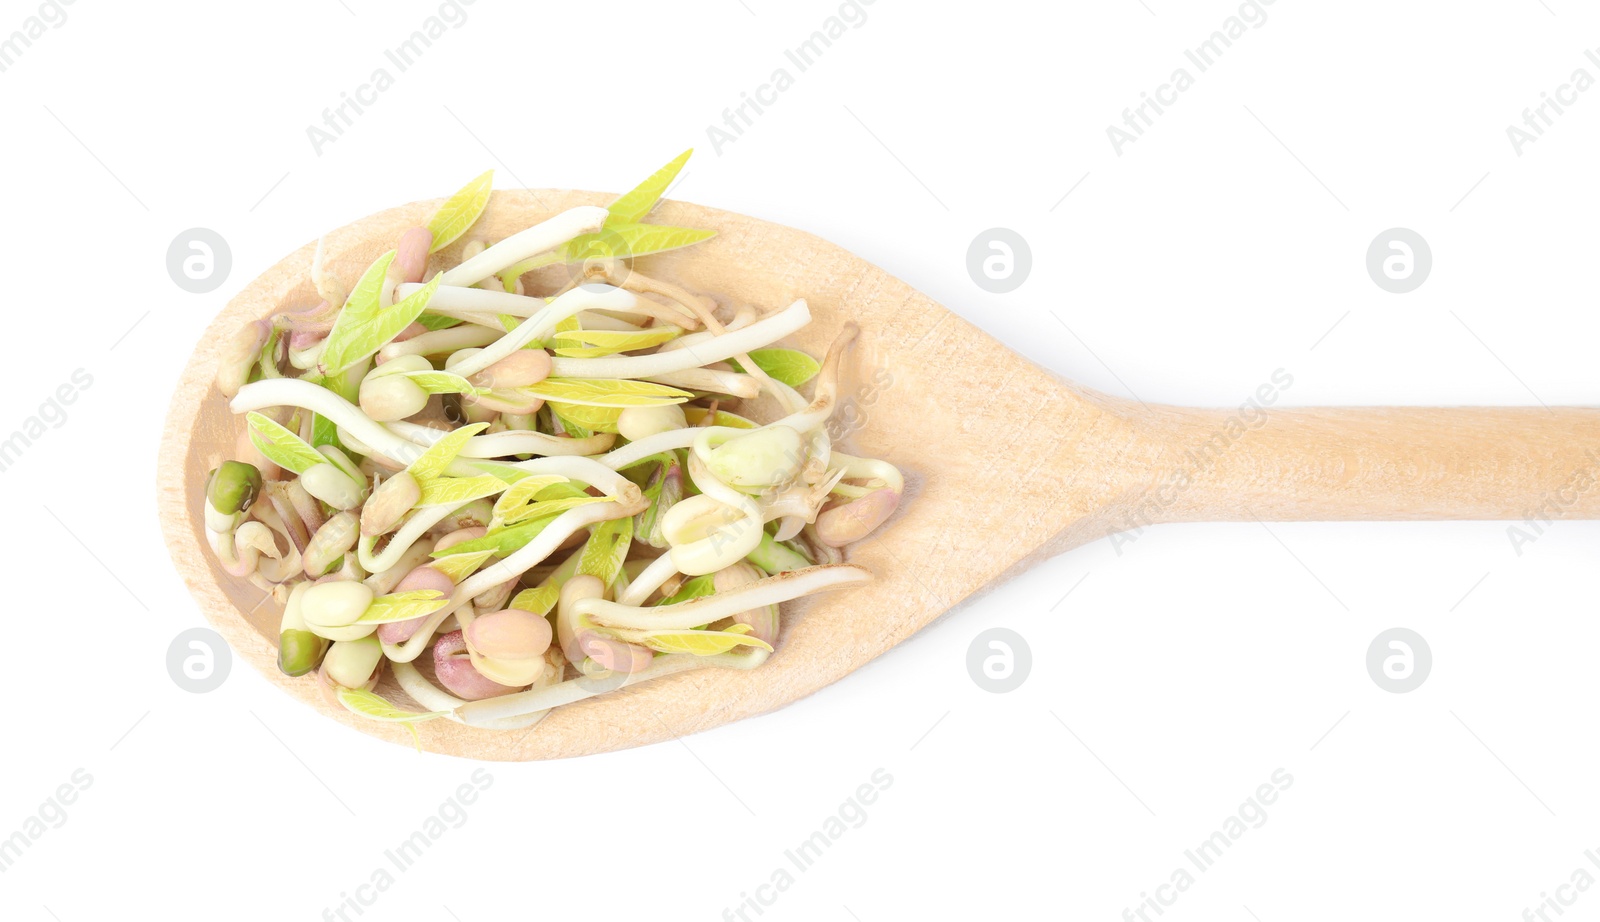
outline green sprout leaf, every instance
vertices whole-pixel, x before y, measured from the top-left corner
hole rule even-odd
[[[502,520],[503,526],[511,526],[532,519],[558,515],[569,510],[593,503],[614,501],[609,496],[581,496],[537,502],[509,510]]]
[[[318,465],[329,462],[327,458],[291,431],[261,413],[252,411],[247,414],[250,441],[267,458],[277,465],[298,475]]]
[[[459,319],[432,313],[424,312],[415,321],[431,331],[446,329],[457,326],[464,322]]]
[[[580,405],[553,401],[546,403],[560,419],[564,428],[570,433],[580,437],[595,432],[618,433],[618,421],[623,408]]]
[[[418,371],[402,373],[429,394],[451,393],[476,395],[488,393],[488,389],[475,387],[463,377],[448,372],[436,371]]]
[[[357,623],[368,624],[379,624],[405,621],[431,614],[445,607],[448,603],[447,597],[436,589],[408,591],[379,596],[373,600],[363,614],[357,619]]]
[[[725,631],[649,631],[630,633],[630,639],[653,650],[664,653],[681,653],[702,656],[716,655],[728,652],[738,646],[755,646],[769,651],[773,648],[763,640],[748,635],[749,625],[736,624]]]
[[[605,407],[657,406],[681,403],[693,398],[694,394],[664,385],[628,379],[547,378],[539,383],[514,389],[519,393],[565,404]]]
[[[376,694],[361,689],[341,688],[338,695],[340,702],[349,710],[362,716],[376,720],[398,722],[414,722],[449,716],[449,712],[442,711],[426,712],[416,712],[400,709]]]
[[[420,483],[441,475],[451,464],[470,438],[488,427],[488,423],[475,423],[456,429],[433,444],[419,457],[409,465],[408,469]]]
[[[546,487],[552,487],[559,483],[566,483],[568,479],[558,474],[538,474],[530,476],[525,476],[512,485],[494,504],[494,515],[502,515],[525,503],[532,503]]]
[[[563,245],[561,251],[563,259],[569,263],[579,263],[594,257],[624,259],[683,248],[716,236],[716,231],[651,224],[609,224],[602,231],[577,237]]]
[[[677,337],[682,332],[679,328],[669,325],[633,331],[577,330],[557,333],[552,337],[553,351],[559,356],[584,358],[599,357],[638,350],[660,345]]]
[[[629,516],[600,523],[594,530],[582,550],[577,572],[598,577],[604,585],[608,586],[615,581],[622,568],[632,543],[633,527],[633,518]]]
[[[430,567],[443,573],[456,583],[461,583],[473,573],[493,555],[492,551],[485,550],[480,552],[441,557],[429,564]]]
[[[459,543],[442,550],[436,550],[431,553],[431,557],[440,558],[464,554],[474,554],[487,550],[495,556],[504,557],[521,548],[538,536],[556,517],[552,516],[531,521],[471,540]]]
[[[435,477],[423,483],[417,506],[458,505],[499,493],[506,488],[506,484],[490,473],[471,477]]]
[[[561,257],[559,253],[553,251],[533,256],[512,265],[499,274],[503,290],[507,293],[514,292],[516,280],[526,273],[543,267],[561,262]]]
[[[719,410],[711,424],[717,426],[744,429],[752,429],[759,428],[758,424],[746,418],[724,411]],[[685,406],[684,411],[688,425],[692,427],[700,426],[708,411],[705,407]]]
[[[559,598],[560,586],[552,581],[536,588],[520,591],[510,602],[508,607],[528,611],[541,616],[548,614],[555,606]]]
[[[816,375],[820,370],[820,363],[811,356],[801,351],[788,349],[759,349],[748,353],[752,362],[772,378],[794,388],[798,388]],[[736,367],[740,363],[732,362]],[[740,366],[739,371],[746,371]]]
[[[400,723],[410,732],[415,746],[420,753],[420,740],[415,727],[416,723],[451,715],[445,711],[415,712],[398,708],[380,696],[365,690],[340,687],[337,692],[338,701],[348,710],[360,716],[379,721]]]
[[[676,604],[711,595],[715,592],[712,575],[709,574],[692,578],[681,585],[676,593],[659,601],[658,605]]]
[[[389,251],[370,267],[349,297],[337,317],[328,338],[319,363],[325,374],[333,376],[377,352],[391,341],[420,316],[439,285],[442,275],[437,275],[422,288],[387,309],[380,308],[380,291],[385,282],[386,273],[395,256],[395,251]]]
[[[490,199],[492,186],[493,169],[478,176],[449,198],[430,219],[427,226],[434,236],[429,253],[435,253],[452,243],[465,233],[478,219]]]
[[[610,214],[605,224],[609,226],[638,222],[651,211],[693,153],[693,148],[685,151],[650,176],[629,192],[620,197],[607,208]]]

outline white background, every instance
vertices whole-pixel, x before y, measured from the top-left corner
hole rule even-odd
[[[316,234],[398,202],[445,194],[491,165],[499,184],[622,190],[688,145],[700,148],[673,196],[805,228],[877,262],[1042,365],[1089,386],[1154,402],[1235,406],[1280,367],[1294,376],[1287,404],[1593,404],[1599,92],[1588,92],[1518,157],[1505,128],[1570,77],[1600,40],[1600,17],[1573,0],[1468,3],[1282,0],[1119,158],[1105,132],[1238,7],[1166,0],[958,5],[880,0],[732,144],[715,151],[705,131],[839,8],[828,2],[529,4],[482,0],[319,156],[305,134],[439,6],[374,0],[137,4],[81,0],[0,76],[4,141],[8,434],[79,367],[94,383],[0,480],[7,560],[7,727],[0,787],[0,838],[17,830],[80,767],[93,783],[0,879],[4,919],[84,922],[144,911],[168,919],[322,919],[481,766],[386,745],[318,717],[239,663],[219,691],[193,696],[168,679],[167,644],[203,619],[170,567],[153,508],[158,432],[174,380],[203,327],[236,289]],[[1520,918],[1600,848],[1595,736],[1595,524],[1560,520],[1518,555],[1503,523],[1210,525],[1150,529],[1118,554],[1105,540],[1052,560],[959,611],[856,675],[776,714],[646,749],[553,764],[486,765],[492,784],[453,828],[358,919],[478,922],[517,917],[726,918],[880,767],[894,783],[759,919],[878,921],[1008,914],[1114,920],[1159,885],[1279,767],[1294,783],[1162,919]],[[211,295],[181,292],[164,270],[168,242],[194,225],[216,229],[232,244],[233,275]],[[1367,644],[1394,625],[1418,630],[1432,647],[1434,672],[1417,692],[1390,695],[1367,677]],[[999,625],[1026,637],[1035,667],[1019,691],[989,695],[968,679],[965,651],[978,632]],[[1387,295],[1365,273],[1368,242],[1399,225],[1432,243],[1434,272],[1416,293]],[[1030,241],[1035,270],[1015,293],[987,295],[966,274],[967,244],[997,225]],[[0,36],[38,8],[5,0]],[[1582,918],[1600,909],[1600,892],[1567,890]]]

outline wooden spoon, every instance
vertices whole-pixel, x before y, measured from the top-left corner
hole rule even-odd
[[[907,472],[907,494],[896,516],[849,556],[878,575],[873,584],[786,604],[777,653],[752,672],[709,669],[673,676],[556,709],[532,730],[496,733],[438,719],[418,726],[423,747],[436,752],[488,760],[532,760],[597,753],[674,738],[784,706],[856,670],[976,592],[1056,553],[1121,530],[1159,522],[1265,520],[1521,519],[1535,510],[1576,519],[1600,516],[1600,490],[1592,489],[1600,442],[1600,411],[1572,408],[1416,408],[1284,409],[1253,413],[1140,405],[1063,382],[878,268],[810,234],[716,209],[665,201],[651,220],[719,231],[705,244],[640,260],[641,270],[696,290],[774,310],[804,296],[815,317],[797,345],[819,355],[847,319],[863,328],[841,416],[854,423],[853,452],[888,459]],[[159,477],[161,525],[177,567],[212,624],[243,658],[295,696],[358,730],[410,746],[405,729],[359,718],[322,701],[312,677],[287,678],[274,666],[280,609],[252,586],[223,572],[204,541],[202,506],[205,475],[231,454],[240,424],[213,383],[220,349],[242,324],[278,311],[308,307],[318,301],[308,277],[315,245],[308,244],[257,278],[219,314],[192,355],[168,412]],[[326,264],[351,282],[408,227],[426,222],[439,200],[387,210],[326,236]],[[575,191],[497,191],[473,234],[496,240],[576,204],[607,204],[613,196]],[[378,691],[408,707],[409,699],[388,681]],[[452,266],[459,258],[459,243],[443,254]]]

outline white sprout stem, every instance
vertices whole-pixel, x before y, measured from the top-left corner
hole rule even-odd
[[[628,586],[618,597],[618,603],[631,606],[640,606],[665,583],[680,572],[672,562],[671,555],[664,553],[651,562]]]
[[[487,459],[526,453],[548,456],[585,456],[597,454],[610,448],[617,437],[612,433],[598,433],[586,438],[565,438],[529,430],[509,430],[470,437],[457,457]],[[430,446],[450,433],[443,430],[404,421],[383,424],[393,433],[420,446]]]
[[[372,573],[381,573],[395,566],[405,558],[412,545],[430,529],[466,503],[458,503],[422,507],[415,509],[390,540],[381,553],[374,553],[377,536],[361,536],[358,541],[358,560],[365,569]]]
[[[861,458],[834,451],[831,457],[831,467],[843,470],[843,478],[856,479],[875,479],[883,482],[887,488],[896,493],[904,494],[904,483],[903,476],[897,467],[882,459]]]
[[[558,475],[596,487],[619,502],[631,506],[643,501],[639,487],[620,474],[613,468],[594,458],[577,456],[552,456],[510,463],[510,465],[533,474]]]
[[[456,709],[454,717],[472,726],[488,726],[488,721],[544,711],[621,688],[686,671],[711,667],[746,669],[753,668],[764,662],[769,654],[764,650],[756,649],[749,653],[737,654],[729,653],[703,657],[686,654],[673,654],[658,656],[642,671],[624,676],[620,682],[609,676],[604,678],[586,677],[569,680],[553,685],[467,703]]]
[[[392,662],[411,662],[419,656],[440,624],[450,615],[473,598],[490,588],[520,575],[545,560],[576,532],[598,522],[633,515],[641,511],[642,497],[631,503],[592,503],[563,512],[527,544],[502,560],[478,572],[457,586],[446,606],[428,616],[427,620],[410,639],[399,645],[383,644],[383,650]]]
[[[426,332],[407,340],[389,343],[379,350],[378,356],[386,361],[405,355],[430,355],[452,352],[462,349],[488,345],[503,335],[503,330],[496,321],[491,329],[473,324]]]
[[[551,375],[562,377],[604,378],[637,378],[680,371],[725,360],[768,345],[803,328],[811,319],[805,299],[799,299],[785,309],[739,330],[723,333],[700,345],[644,355],[595,358],[553,358]]]
[[[785,411],[790,415],[802,413],[809,403],[797,390],[783,382],[768,377],[763,385]],[[805,433],[810,443],[809,458],[820,462],[823,471],[829,467],[832,450],[831,438],[826,425],[819,425]]]
[[[597,311],[585,311],[580,313],[579,318],[580,327],[585,330],[624,332],[640,332],[646,328],[608,314]]]
[[[392,663],[392,671],[401,689],[426,710],[449,712],[451,719],[460,722],[453,712],[468,702],[439,689],[430,682],[410,663]],[[499,730],[525,729],[538,723],[549,711],[545,710],[518,716],[487,721],[474,725],[482,729]]]
[[[331,391],[306,379],[280,378],[258,381],[244,386],[230,403],[230,408],[235,414],[278,406],[294,406],[322,415],[339,427],[348,431],[373,452],[403,466],[408,465],[423,453],[420,447],[396,435],[369,417],[357,407]],[[479,472],[456,460],[446,471],[455,476],[471,476]]]
[[[423,538],[412,542],[400,559],[384,570],[371,572],[363,581],[377,596],[391,592],[411,570],[428,562],[435,543],[432,539]]]
[[[759,580],[739,588],[675,604],[646,607],[630,606],[601,599],[582,599],[573,603],[577,615],[590,618],[598,624],[633,630],[688,630],[753,609],[784,602],[812,593],[871,581],[871,572],[854,564],[816,566],[785,572]]]
[[[723,332],[707,330],[684,335],[664,343],[657,351],[661,352],[672,351],[699,345],[727,332],[740,330],[754,322],[757,316],[754,310],[746,308],[741,310],[733,319],[723,326]]]
[[[551,250],[579,236],[599,231],[609,214],[606,209],[598,206],[579,206],[558,214],[538,224],[517,233],[487,248],[482,252],[442,274],[441,285],[470,286],[523,260]]]
[[[530,343],[548,339],[561,321],[582,311],[594,309],[627,309],[637,302],[636,296],[622,289],[600,285],[587,285],[575,288],[557,297],[544,308],[477,353],[451,367],[451,372],[464,377],[468,377],[511,355]]]
[[[729,371],[698,367],[657,375],[645,376],[642,380],[654,382],[689,390],[719,393],[750,400],[758,395],[760,387],[759,382],[753,376]]]
[[[690,427],[670,430],[646,437],[600,456],[596,460],[614,470],[622,470],[658,453],[692,446],[697,438],[705,429]],[[729,434],[735,434],[746,431],[729,427],[709,427],[711,431]]]
[[[470,287],[465,287],[441,284],[430,298],[428,304],[429,312],[441,313],[448,311],[492,315],[502,314],[524,318],[532,315],[547,306],[548,302],[545,298]],[[402,283],[397,288],[397,297],[404,298],[425,287],[423,283]]]

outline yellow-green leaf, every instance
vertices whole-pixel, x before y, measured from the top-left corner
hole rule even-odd
[[[496,502],[493,510],[495,517],[501,517],[513,509],[533,501],[541,490],[558,483],[568,482],[568,478],[560,475],[535,475],[522,477],[507,489]]]
[[[527,520],[555,515],[586,505],[598,502],[610,502],[613,498],[606,496],[584,496],[537,502],[508,510],[501,519],[504,526],[515,525]]]
[[[816,375],[820,370],[820,363],[810,355],[796,349],[755,349],[748,354],[752,362],[774,379],[794,388],[798,388]],[[740,371],[746,371],[741,366]]]
[[[291,431],[261,413],[252,411],[247,414],[247,424],[251,442],[268,460],[298,475],[318,465],[329,462],[327,458]]]
[[[375,353],[391,341],[422,314],[440,283],[441,275],[437,275],[420,289],[387,309],[380,308],[379,293],[396,252],[390,251],[378,260],[367,272],[338,315],[319,360],[319,366],[327,376],[335,375]]]
[[[540,615],[546,615],[552,610],[558,601],[560,588],[558,584],[551,582],[538,587],[521,591],[510,601],[508,607],[524,610]]]
[[[677,327],[669,325],[634,331],[580,330],[556,333],[552,338],[553,350],[559,356],[585,358],[598,357],[654,347],[676,338],[683,331]]]
[[[562,403],[604,407],[656,406],[681,403],[693,398],[693,394],[669,386],[629,379],[547,378],[539,383],[514,389],[529,396]]]
[[[459,584],[476,571],[494,552],[485,550],[473,553],[445,556],[435,560],[428,566],[445,574],[454,582]]]
[[[718,410],[712,425],[732,428],[749,429],[759,428],[758,424],[746,418],[724,411]],[[708,411],[705,407],[685,406],[684,410],[687,424],[691,427],[700,426]]]
[[[372,601],[362,615],[357,619],[357,623],[378,624],[405,621],[431,614],[445,607],[449,600],[442,592],[431,590],[414,590],[379,596]]]
[[[454,430],[431,445],[425,452],[409,465],[408,469],[416,479],[420,482],[439,476],[453,461],[472,436],[488,427],[488,423],[474,423]]]
[[[693,153],[693,148],[685,151],[650,176],[633,189],[620,197],[607,208],[610,214],[606,222],[607,226],[637,222],[651,211]]]
[[[487,389],[475,387],[463,377],[448,372],[436,371],[415,371],[402,374],[430,394],[452,393],[461,394],[480,394],[487,393]]]
[[[430,253],[437,252],[455,241],[474,224],[488,203],[491,194],[493,169],[478,176],[449,198],[432,217],[426,225],[433,235]]]
[[[682,248],[716,236],[716,231],[650,224],[619,224],[605,227],[598,233],[579,236],[565,244],[561,250],[567,263],[580,263],[592,259],[624,259]]]
[[[474,554],[488,549],[495,556],[506,556],[521,548],[540,534],[556,517],[534,520],[490,534],[431,552],[431,557],[440,558],[462,554]]]
[[[444,505],[457,505],[496,494],[506,489],[506,483],[489,473],[471,477],[434,477],[423,483],[420,498],[415,505],[421,506]]]
[[[552,401],[548,403],[552,411],[560,417],[565,428],[570,431],[574,425],[590,432],[618,433],[618,421],[623,408],[619,407],[602,407],[571,404]]]
[[[690,654],[700,656],[716,655],[728,652],[738,646],[754,646],[770,651],[774,648],[759,638],[748,635],[749,625],[737,624],[724,631],[653,631],[639,632],[637,642],[657,652]]]
[[[604,585],[608,586],[618,577],[631,546],[633,530],[633,518],[630,516],[603,522],[596,526],[581,552],[577,572],[598,577]]]

